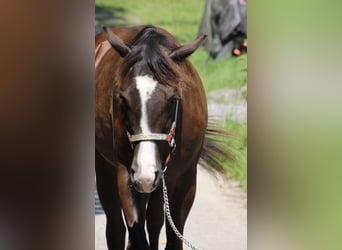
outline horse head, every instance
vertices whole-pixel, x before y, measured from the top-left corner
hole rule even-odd
[[[205,36],[200,37],[194,41],[182,46],[178,45],[174,39],[152,26],[148,26],[140,32],[132,43],[128,45],[108,28],[104,27],[109,42],[115,51],[119,54],[123,61],[123,65],[120,69],[118,75],[120,86],[116,94],[120,100],[119,105],[121,111],[124,115],[123,123],[127,133],[127,138],[132,145],[133,157],[131,164],[128,168],[132,184],[137,191],[143,193],[152,193],[159,184],[165,166],[170,155],[170,151],[174,149],[174,138],[181,93],[179,82],[185,77],[180,64],[199,47]]]

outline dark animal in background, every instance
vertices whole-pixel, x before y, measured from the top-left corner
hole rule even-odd
[[[208,36],[207,40],[203,43],[205,48],[208,52],[211,59],[229,58],[232,54],[236,56],[240,55],[243,51],[247,51],[247,0],[207,0],[199,31],[200,34],[206,33]]]
[[[137,26],[112,29],[104,27],[105,32],[96,35],[95,54],[96,84],[96,111],[95,115],[96,139],[96,182],[99,198],[107,217],[106,234],[108,249],[124,249],[126,226],[129,234],[127,249],[158,249],[159,234],[164,221],[164,216],[161,177],[166,164],[165,178],[169,195],[170,209],[176,226],[181,233],[195,197],[197,164],[201,156],[205,161],[213,166],[219,167],[218,157],[227,152],[211,137],[205,137],[206,132],[220,135],[219,131],[207,129],[208,118],[206,98],[200,77],[187,58],[199,47],[205,36],[201,36],[193,42],[181,46],[172,35],[163,29],[151,26]],[[183,250],[182,244],[167,223],[166,228],[167,239],[166,250]],[[148,241],[145,230],[145,221],[148,233]]]

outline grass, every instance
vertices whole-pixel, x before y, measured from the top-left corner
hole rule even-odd
[[[207,64],[205,63],[208,57],[207,52],[203,49],[199,49],[190,57],[190,61],[194,64],[200,75],[206,91],[207,93],[214,90],[225,88],[237,88],[241,87],[245,85],[247,80],[247,76],[246,72],[247,68],[247,58],[246,54],[243,55],[237,58],[233,57],[228,60],[221,60],[214,62],[211,61]]]
[[[198,36],[198,31],[205,5],[206,0],[179,0],[175,1],[163,0],[142,0],[138,1],[134,0],[117,1],[109,0],[95,0],[96,13],[107,13],[107,17],[97,19],[95,24],[104,24],[112,27],[126,25],[152,24],[164,28],[174,35],[180,43],[184,44],[193,40]],[[238,88],[245,85],[247,80],[247,56],[245,55],[235,58],[233,57],[228,60],[221,60],[216,62],[210,61],[206,64],[208,58],[208,54],[204,49],[200,48],[189,58],[196,68],[202,79],[205,89],[207,93],[214,90],[226,88]],[[234,154],[236,159],[234,163],[226,162],[227,175],[240,181],[243,187],[247,189],[247,124],[238,124],[228,119],[226,127],[237,135],[236,139],[230,142]]]
[[[233,132],[236,137],[232,139],[230,137],[229,142],[230,148],[234,156],[235,160],[232,162],[226,162],[224,163],[228,176],[229,177],[233,177],[239,181],[244,189],[247,189],[247,124],[243,124],[237,123],[229,119],[227,119],[226,123],[226,127],[229,131]]]
[[[200,22],[203,12],[205,4],[205,0],[179,0],[175,1],[163,0],[143,0],[139,1],[133,0],[118,1],[108,0],[96,0],[96,9],[106,9],[117,17],[127,19],[126,25],[151,24],[164,28],[174,35],[180,43],[188,42],[196,38]],[[106,23],[103,21],[99,23]]]

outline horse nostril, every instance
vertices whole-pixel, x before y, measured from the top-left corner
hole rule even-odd
[[[155,171],[154,175],[155,173],[155,176],[153,184],[155,187],[157,184],[159,173],[159,171]]]
[[[131,178],[134,179],[134,176],[135,172],[132,168],[130,171]]]

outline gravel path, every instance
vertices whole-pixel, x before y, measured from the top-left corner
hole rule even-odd
[[[247,85],[246,85],[238,89],[222,89],[215,91],[210,92],[207,97],[208,99],[208,111],[211,116],[220,120],[224,123],[227,117],[234,121],[240,123],[247,123],[247,102],[246,97],[247,89]]]
[[[247,202],[246,193],[240,189],[237,183],[232,181],[228,181],[219,176],[214,177],[211,173],[209,173],[201,167],[198,168],[198,181],[196,198],[185,228],[185,237],[198,248],[202,250],[222,250],[226,249],[233,250],[247,250]],[[102,213],[95,216],[95,250],[106,250],[104,231],[105,229],[105,217]],[[164,249],[166,241],[165,230],[163,227],[160,238],[160,249]],[[184,249],[188,249],[186,246]]]

